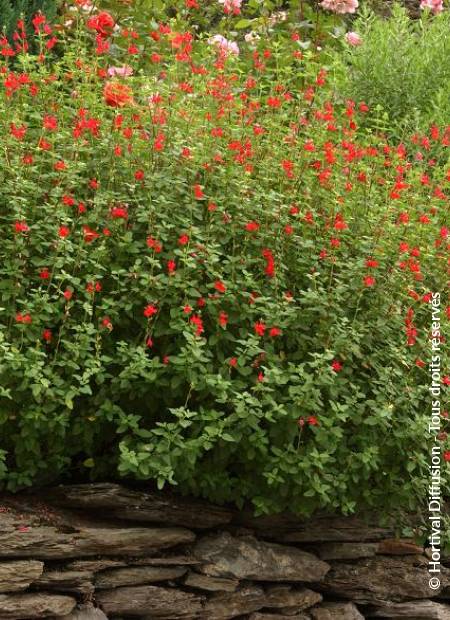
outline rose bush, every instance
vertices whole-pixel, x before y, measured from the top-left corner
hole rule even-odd
[[[447,283],[449,264],[448,194],[450,171],[448,163],[449,127],[435,125],[398,143],[360,126],[372,112],[364,101],[344,100],[313,53],[301,51],[296,31],[238,46],[230,33],[226,45],[216,45],[210,38],[163,22],[146,29],[118,28],[109,14],[75,11],[70,29],[54,38],[43,17],[37,24],[39,55],[18,54],[1,60],[0,119],[2,130],[0,216],[0,380],[1,482],[10,489],[53,481],[62,476],[104,478],[120,475],[153,480],[217,501],[251,502],[258,512],[291,509],[305,514],[322,508],[347,512],[367,506],[413,508],[425,497],[428,481],[429,362],[432,293],[441,293],[442,334],[450,321]],[[442,335],[442,378],[443,428],[449,379],[448,357]],[[446,433],[440,436],[444,453],[450,457]]]

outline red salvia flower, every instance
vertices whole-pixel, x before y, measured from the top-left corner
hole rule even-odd
[[[157,314],[157,310],[158,311],[156,306],[152,304],[148,304],[144,309],[143,313],[145,317],[150,318],[156,314]]]
[[[266,325],[261,321],[259,321],[254,324],[254,328],[255,334],[261,337],[264,336],[266,329]]]
[[[215,290],[216,290],[221,293],[225,293],[226,291],[226,287],[222,281],[217,280],[214,285]]]
[[[262,254],[266,261],[266,265],[265,272],[268,277],[273,277],[275,274],[274,257],[270,249],[265,248],[267,249],[263,249]]]

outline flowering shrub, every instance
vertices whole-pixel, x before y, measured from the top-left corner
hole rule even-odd
[[[53,35],[39,26],[40,56],[16,55],[13,69],[7,56],[1,63],[0,112],[4,141],[0,157],[1,191],[0,386],[1,480],[9,489],[52,480],[62,475],[104,477],[119,474],[170,484],[216,501],[252,502],[257,511],[292,510],[305,513],[324,508],[349,512],[365,506],[412,508],[426,495],[428,464],[429,344],[432,292],[441,292],[443,327],[450,319],[446,285],[449,265],[448,193],[450,170],[447,163],[450,128],[436,125],[397,144],[360,127],[372,112],[364,101],[342,100],[322,67],[301,52],[296,34],[234,47],[232,34],[225,44],[211,33],[201,37],[160,22],[149,30],[118,29],[111,14],[76,12],[67,35],[60,34],[56,56],[46,43]],[[448,360],[443,353],[442,392],[450,382]],[[450,448],[443,432],[443,450]]]

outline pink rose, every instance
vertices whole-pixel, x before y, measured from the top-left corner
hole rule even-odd
[[[421,9],[423,10],[427,8],[431,10],[433,14],[437,14],[442,12],[443,10],[443,0],[422,0],[420,6]]]
[[[125,65],[121,67],[110,66],[107,71],[109,77],[114,77],[118,76],[123,77],[127,77],[133,75],[133,68],[127,65]]]
[[[225,13],[229,14],[230,13],[239,14],[241,6],[242,0],[218,0],[219,4],[223,4]]]
[[[227,39],[223,36],[219,34],[212,36],[208,41],[208,43],[217,47],[220,51],[222,53],[226,55],[228,54],[239,55],[239,48],[237,43]]]
[[[358,33],[351,31],[352,32],[347,32],[345,36],[345,39],[348,44],[352,46],[358,46],[362,44],[362,40]]]
[[[323,0],[320,4],[324,9],[331,11],[338,14],[355,13],[356,9],[358,8],[359,4],[358,0]]]

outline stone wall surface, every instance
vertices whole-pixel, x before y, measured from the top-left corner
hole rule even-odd
[[[344,518],[321,516],[308,521],[289,515],[255,518],[248,514],[162,493],[144,492],[113,484],[91,484],[58,487],[38,494],[0,495],[0,620],[25,620],[37,618],[60,620],[190,620],[224,620],[234,618],[250,620],[357,620],[368,618],[401,618],[409,620],[450,620],[450,558],[443,562],[440,587],[434,591],[429,588],[428,550],[410,540],[395,538],[395,529],[354,517]]]

